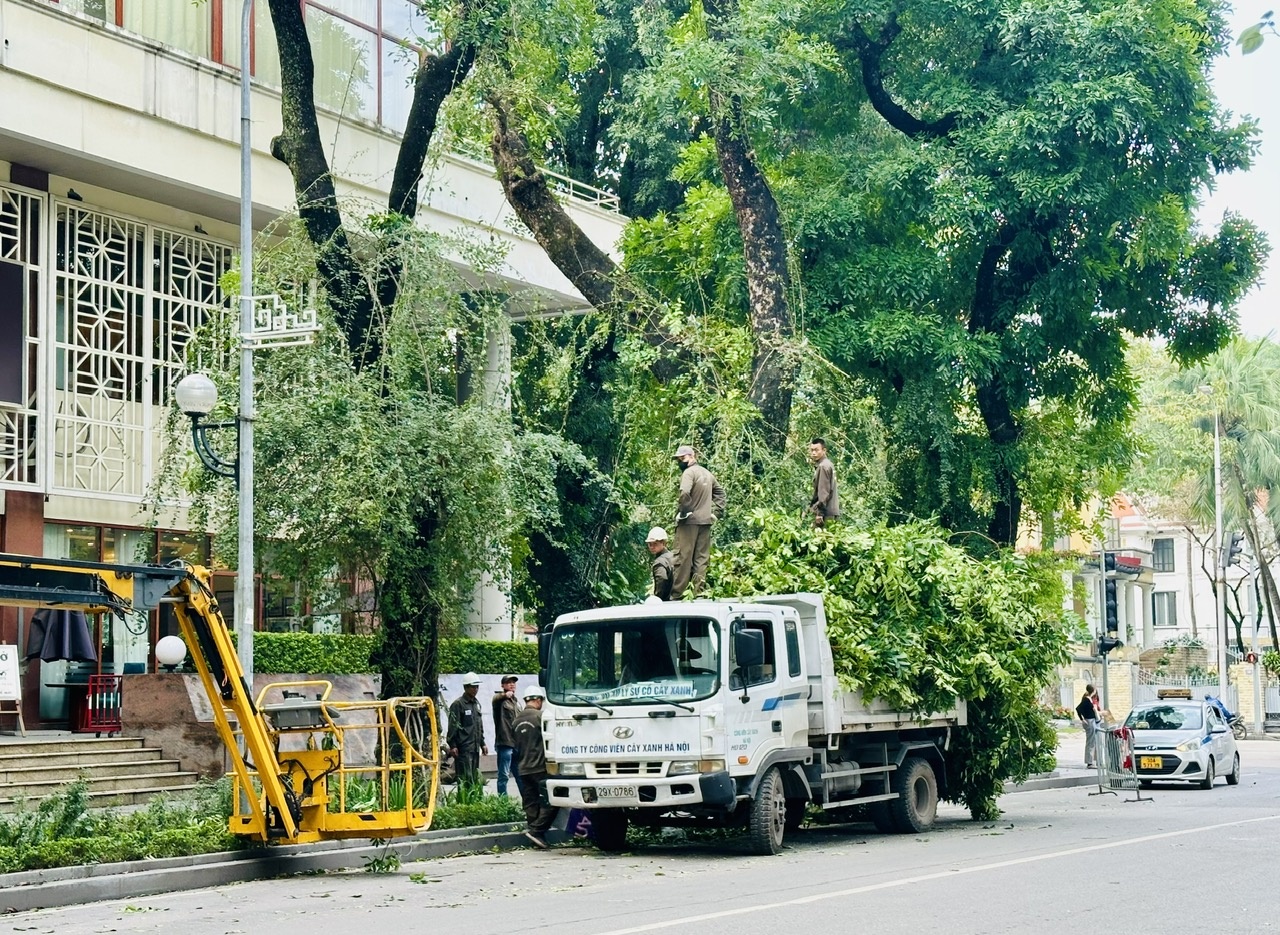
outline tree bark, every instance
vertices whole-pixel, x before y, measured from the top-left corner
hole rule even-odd
[[[993,510],[988,529],[989,538],[1010,547],[1016,543],[1022,503],[1017,475],[1013,462],[1022,433],[1007,396],[1007,388],[999,370],[995,369],[977,384],[976,395],[979,410],[992,445]],[[969,334],[998,333],[999,327],[996,288],[996,272],[999,264],[1011,247],[1016,232],[1010,227],[1005,227],[984,251],[976,272],[974,293],[968,325]]]
[[[958,125],[958,113],[951,112],[932,122],[924,121],[912,114],[894,100],[884,85],[883,56],[888,47],[901,31],[895,11],[888,18],[875,39],[871,38],[857,22],[850,23],[848,36],[837,37],[833,43],[838,49],[854,51],[859,59],[863,86],[874,109],[892,126],[913,139],[933,139],[949,135]]]
[[[381,357],[381,339],[377,316],[396,302],[402,265],[394,241],[381,259],[371,284],[353,250],[342,221],[333,178],[320,134],[314,96],[315,65],[300,3],[295,0],[268,0],[281,64],[282,133],[271,142],[272,155],[288,167],[293,178],[299,214],[310,241],[317,248],[317,268],[358,369],[376,362]],[[428,56],[416,73],[414,95],[399,151],[388,201],[388,211],[412,220],[418,207],[418,189],[427,152],[437,125],[439,109],[447,95],[466,77],[477,51],[473,41],[458,42],[441,56]]]
[[[795,334],[789,300],[791,278],[780,208],[749,142],[740,99],[711,90],[710,97],[712,130],[720,169],[733,206],[743,244],[748,296],[748,311],[755,342],[748,399],[759,409],[772,446],[781,449],[789,430],[793,393],[798,366],[789,356],[787,346]],[[708,19],[708,36],[719,43],[728,38],[730,18],[736,9],[736,0],[702,0]]]

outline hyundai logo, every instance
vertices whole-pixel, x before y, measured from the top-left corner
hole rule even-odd
[[[633,735],[633,731],[630,727],[624,726],[618,726],[612,732],[614,737],[620,740],[624,740],[629,738]]]

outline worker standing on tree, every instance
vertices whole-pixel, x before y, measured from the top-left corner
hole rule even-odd
[[[667,541],[668,537],[664,528],[655,526],[650,530],[646,540],[646,545],[653,558],[652,565],[653,595],[664,602],[671,598],[675,567],[675,557],[668,547]]]
[[[459,786],[482,783],[478,760],[481,754],[488,755],[488,750],[485,741],[481,707],[477,697],[480,680],[476,673],[467,673],[463,679],[463,694],[450,705],[447,744],[455,759]]]
[[[545,695],[540,687],[532,686],[524,691],[525,707],[516,718],[514,729],[519,771],[522,779],[521,790],[523,808],[528,825],[525,837],[538,848],[545,849],[548,845],[544,837],[558,816],[559,808],[548,805],[545,788],[547,772],[542,729],[542,707]]]
[[[814,514],[814,527],[821,527],[840,516],[840,510],[838,489],[833,465],[828,456],[825,440],[820,437],[814,437],[809,446],[809,458],[815,468],[811,500],[808,510]]]
[[[674,456],[682,472],[676,516],[676,552],[674,576],[670,600],[681,600],[686,590],[692,585],[692,593],[696,597],[704,582],[709,560],[712,523],[723,516],[726,503],[724,491],[710,471],[699,465],[695,450],[690,445],[680,445]]]

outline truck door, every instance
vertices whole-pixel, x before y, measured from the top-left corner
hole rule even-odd
[[[797,622],[793,620],[753,616],[736,619],[731,626],[731,633],[751,629],[762,631],[766,656],[763,664],[742,670],[733,656],[734,639],[727,640],[730,650],[729,686],[731,694],[741,697],[745,689],[749,701],[744,704],[727,703],[729,730],[727,750],[731,769],[756,766],[774,750],[807,744],[807,689]]]

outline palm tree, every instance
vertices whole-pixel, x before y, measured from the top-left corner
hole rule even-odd
[[[1212,433],[1216,414],[1222,436],[1222,485],[1224,530],[1242,529],[1257,562],[1261,592],[1260,604],[1268,619],[1273,646],[1280,648],[1276,623],[1280,608],[1280,594],[1271,565],[1280,552],[1280,346],[1268,338],[1258,339],[1236,338],[1224,349],[1197,366],[1180,371],[1172,382],[1189,394],[1210,386],[1214,412],[1202,420],[1202,430]],[[1215,481],[1211,470],[1197,474],[1190,506],[1198,519],[1209,521],[1213,517]],[[1237,643],[1242,644],[1242,616],[1236,594],[1236,613],[1229,612],[1235,623]]]

